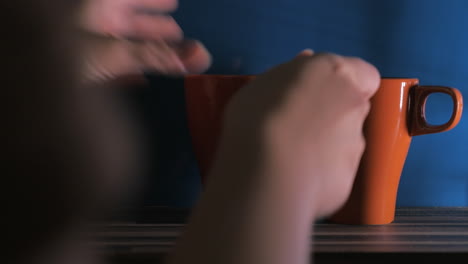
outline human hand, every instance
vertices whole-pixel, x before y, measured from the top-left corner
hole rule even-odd
[[[177,75],[189,73],[199,73],[205,71],[209,66],[211,62],[210,54],[200,42],[193,40],[184,40],[182,31],[173,18],[167,14],[176,10],[177,6],[177,0],[85,0],[78,11],[78,19],[79,27],[85,32],[84,36],[86,41],[85,56],[86,63],[84,75],[86,79],[99,80],[108,80],[124,75],[140,74],[144,71],[153,71],[164,74]]]
[[[365,144],[362,131],[364,121],[370,108],[369,100],[376,91],[380,81],[379,73],[374,67],[361,59],[328,54],[313,55],[308,51],[293,60],[277,67],[262,75],[238,92],[227,107],[225,118],[224,131],[219,151],[220,155],[215,165],[215,173],[217,177],[224,174],[218,170],[236,170],[237,174],[260,179],[246,179],[247,182],[273,189],[276,197],[284,197],[295,203],[305,203],[316,218],[328,216],[344,204],[349,195]]]

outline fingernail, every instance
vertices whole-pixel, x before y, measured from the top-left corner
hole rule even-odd
[[[297,56],[299,57],[304,56],[312,56],[314,53],[315,52],[311,49],[304,49],[304,50],[300,52]]]

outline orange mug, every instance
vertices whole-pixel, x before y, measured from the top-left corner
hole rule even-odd
[[[371,100],[371,109],[364,125],[364,135],[366,139],[366,148],[361,160],[351,194],[344,206],[328,220],[332,222],[346,224],[366,224],[371,225],[392,223],[394,219],[398,187],[401,175],[409,148],[412,136],[443,132],[454,128],[460,120],[463,106],[462,95],[457,89],[438,86],[418,86],[418,79],[390,78],[382,78],[379,90]],[[427,122],[425,115],[425,109],[428,96],[433,93],[446,93],[453,99],[453,110],[451,118],[447,123],[439,125],[432,125]]]
[[[412,136],[448,131],[457,125],[461,117],[463,104],[461,94],[457,89],[438,86],[418,86],[418,79],[394,78],[382,78],[380,88],[371,100],[371,109],[364,125],[364,134],[366,138],[366,149],[363,155],[350,197],[342,208],[327,220],[337,223],[350,224],[386,224],[392,222],[394,218],[397,193],[401,174],[409,148]],[[224,108],[229,100],[236,91],[255,78],[255,76],[202,75],[194,75],[185,77],[185,90],[189,127],[195,154],[200,170],[202,182],[206,183],[206,178],[216,151],[218,141],[221,131],[221,126]],[[449,121],[441,125],[430,125],[425,118],[425,104],[428,96],[433,93],[444,93],[450,95],[453,101],[453,112]]]

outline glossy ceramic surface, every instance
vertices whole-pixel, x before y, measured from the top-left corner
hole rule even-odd
[[[460,92],[453,88],[434,86],[418,86],[418,79],[382,79],[380,87],[378,91],[371,101],[372,107],[364,126],[364,132],[366,139],[366,149],[363,155],[353,188],[350,196],[343,208],[329,219],[333,222],[347,224],[385,224],[390,223],[394,220],[397,192],[401,174],[410,145],[412,136],[447,131],[455,127],[461,118],[463,101]],[[429,95],[436,92],[449,94],[453,100],[454,107],[452,117],[447,123],[435,126],[428,124],[425,115],[425,104]]]

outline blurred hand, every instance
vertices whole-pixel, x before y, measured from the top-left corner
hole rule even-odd
[[[270,188],[275,190],[275,197],[283,197],[290,200],[296,197],[295,203],[303,203],[312,208],[316,217],[323,217],[329,215],[343,205],[349,195],[365,144],[362,131],[370,106],[369,100],[376,91],[380,81],[379,73],[373,66],[360,59],[329,54],[313,54],[307,50],[291,61],[279,66],[260,76],[236,94],[227,109],[224,130],[218,163],[215,167],[235,170],[240,175],[260,177],[260,181],[254,180],[258,191]],[[248,167],[243,172],[239,171],[242,166]],[[223,174],[219,169],[216,178]],[[253,173],[242,173],[248,171],[256,171]]]
[[[140,74],[144,71],[153,71],[164,74],[175,75],[190,73],[199,73],[205,71],[209,66],[211,62],[210,54],[200,42],[193,40],[184,40],[182,31],[173,18],[169,14],[177,9],[177,0],[85,0],[78,13],[79,26],[84,30],[87,46],[85,52],[86,66],[84,75],[88,79],[110,79],[125,75]]]

